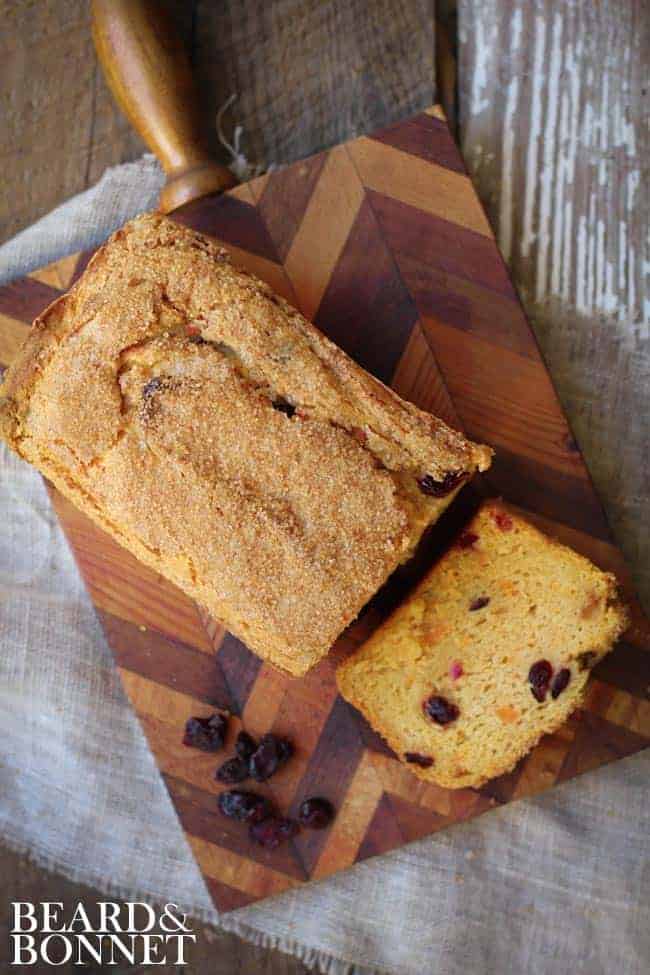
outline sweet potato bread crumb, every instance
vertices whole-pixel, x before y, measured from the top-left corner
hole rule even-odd
[[[467,479],[490,464],[491,450],[473,444],[438,420],[405,402],[354,363],[264,283],[232,265],[218,244],[159,215],[147,214],[124,226],[99,250],[77,284],[39,317],[0,392],[0,434],[14,450],[41,470],[73,502],[140,559],[183,588],[259,654],[292,674],[301,674],[325,654],[338,635],[393,570],[412,551],[425,527],[435,521]]]
[[[411,596],[337,672],[338,687],[345,698],[357,707],[417,776],[449,788],[476,786],[513,768],[543,734],[555,731],[582,702],[590,668],[608,651],[627,624],[627,612],[618,599],[615,578],[543,533],[498,502],[486,502],[458,540],[433,568]]]

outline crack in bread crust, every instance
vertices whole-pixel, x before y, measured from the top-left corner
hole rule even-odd
[[[491,453],[404,401],[361,369],[261,281],[231,265],[217,244],[153,213],[130,222],[99,250],[74,288],[38,319],[0,394],[0,433],[20,454],[37,465],[69,497],[137,556],[177,583],[262,655],[293,673],[302,673],[321,656],[455,496],[428,497],[416,485],[424,474],[441,480],[452,471],[470,475],[489,466]]]

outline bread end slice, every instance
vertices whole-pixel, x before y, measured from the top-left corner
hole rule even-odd
[[[336,673],[341,694],[359,710],[418,777],[448,788],[474,787],[511,770],[544,734],[556,731],[582,702],[590,670],[611,648],[628,624],[628,614],[619,597],[616,578],[548,536],[498,501],[486,502],[446,554],[435,565],[410,597]]]

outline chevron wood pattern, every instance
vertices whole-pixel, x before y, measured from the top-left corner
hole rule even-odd
[[[53,490],[52,499],[112,648],[127,693],[138,714],[183,827],[218,908],[225,912],[335,871],[646,747],[650,741],[650,628],[636,604],[620,553],[611,543],[603,512],[460,156],[437,108],[238,188],[223,198],[202,200],[186,208],[177,219],[220,239],[238,260],[288,298],[365,367],[413,401],[497,448],[496,463],[483,482],[464,492],[407,568],[397,573],[319,665],[302,680],[291,680],[264,664],[177,589],[134,560]],[[634,606],[634,623],[616,651],[596,671],[586,708],[555,735],[545,738],[514,772],[478,790],[448,791],[415,779],[353,708],[336,696],[334,668],[390,610],[485,494],[501,494],[545,528],[618,575]],[[302,833],[290,844],[271,853],[250,846],[245,830],[216,813],[215,757],[183,748],[180,737],[187,717],[208,714],[215,706],[232,711],[231,736],[243,725],[254,734],[273,729],[294,739],[298,755],[263,789],[291,815],[306,794],[327,794],[339,811],[329,831]],[[68,257],[0,290],[0,363],[9,364],[33,317],[80,276],[90,254]]]

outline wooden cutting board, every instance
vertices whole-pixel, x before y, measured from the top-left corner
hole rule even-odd
[[[650,628],[636,604],[620,552],[612,545],[604,514],[478,200],[438,108],[368,137],[363,137],[235,189],[225,197],[203,199],[185,210],[182,221],[221,240],[239,261],[289,299],[356,360],[404,396],[497,449],[495,464],[481,484],[467,488],[423,547],[414,565],[398,573],[340,640],[328,658],[303,679],[293,681],[265,665],[168,582],[135,561],[55,492],[51,496],[116,658],[127,694],[138,714],[186,834],[218,909],[227,911],[331,873],[512,800],[535,793],[612,760],[640,751],[650,743]],[[538,524],[618,575],[634,607],[634,623],[616,650],[595,671],[585,711],[546,739],[514,771],[479,790],[449,791],[417,781],[335,690],[334,667],[375,625],[429,563],[484,493],[499,494],[526,511]],[[298,754],[267,786],[279,807],[293,815],[303,796],[328,795],[339,811],[331,829],[303,834],[273,854],[249,845],[245,828],[218,815],[213,772],[222,759],[182,747],[183,724],[190,715],[209,715],[215,706],[232,711],[231,740],[242,723],[254,734],[272,729],[293,738]],[[73,255],[0,289],[0,363],[9,364],[33,317],[77,278],[90,255]]]

